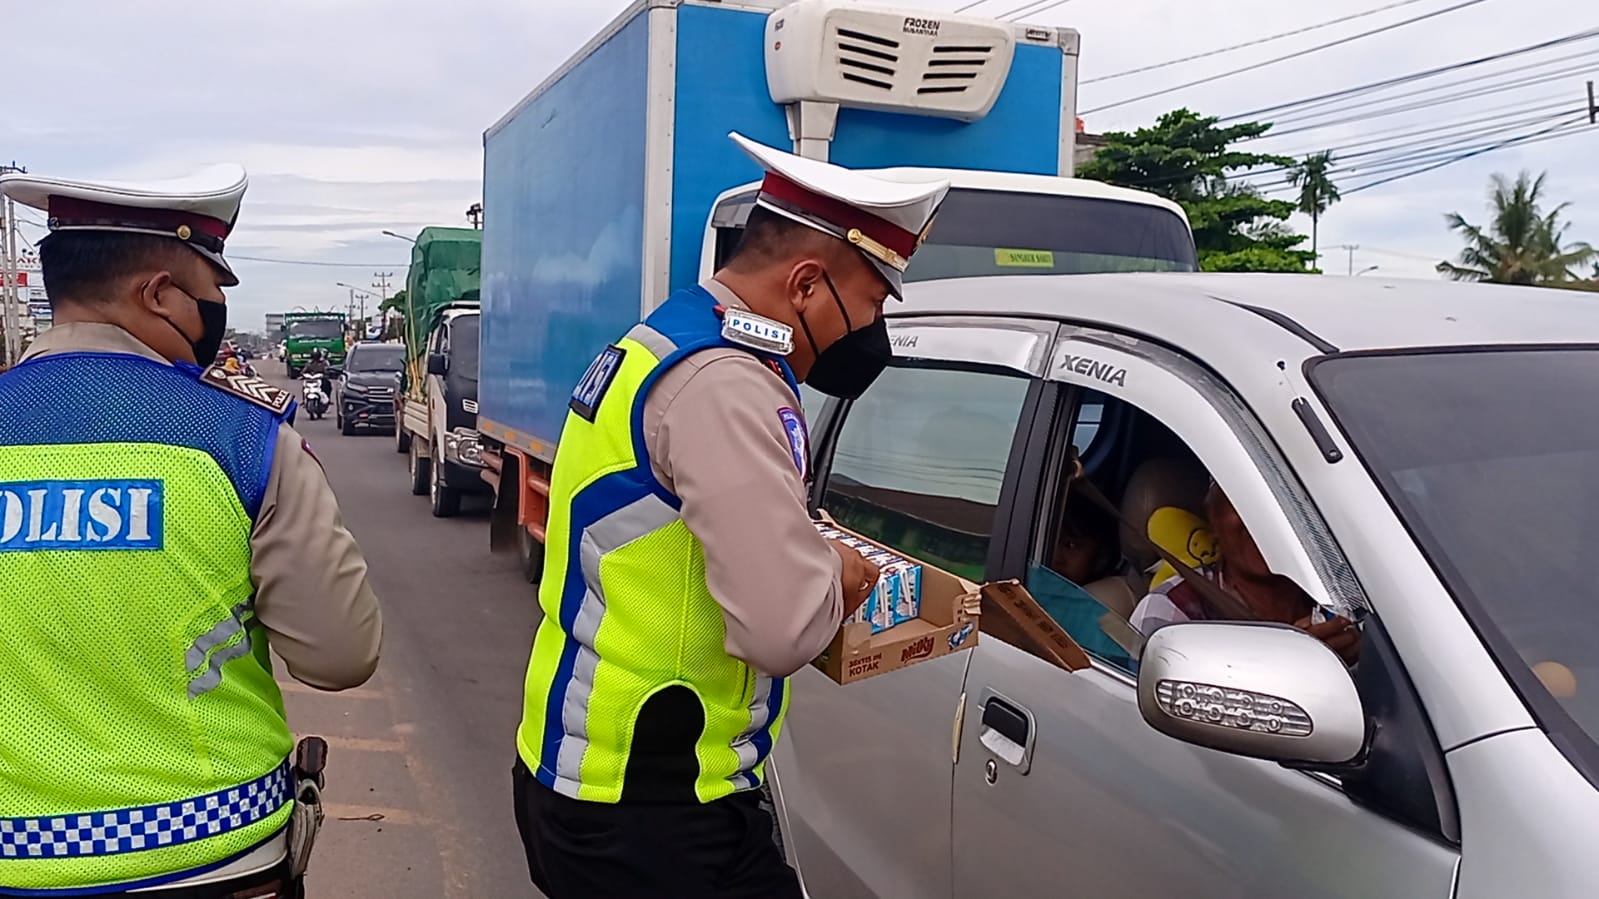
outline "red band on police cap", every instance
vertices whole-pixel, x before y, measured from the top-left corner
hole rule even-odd
[[[913,254],[918,245],[918,235],[877,216],[842,201],[813,191],[774,172],[767,172],[760,191],[778,200],[817,216],[847,232],[851,229],[858,229],[865,235],[907,259]]]
[[[138,228],[175,233],[180,226],[187,226],[194,231],[221,241],[227,237],[231,229],[229,224],[219,219],[197,213],[166,209],[132,207],[54,195],[49,198],[48,215],[55,227],[79,227],[89,225],[116,227]]]

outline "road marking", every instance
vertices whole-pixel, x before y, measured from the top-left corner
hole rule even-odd
[[[327,819],[343,823],[417,825],[423,823],[413,812],[394,808],[334,803],[324,803],[324,811]]]
[[[325,740],[332,749],[367,752],[406,752],[406,746],[400,741],[380,739],[339,736],[324,736]]]
[[[367,700],[383,700],[388,698],[386,692],[373,688],[359,688],[354,690],[338,692],[320,690],[300,683],[296,681],[279,681],[278,685],[283,694],[306,695],[329,698]]]

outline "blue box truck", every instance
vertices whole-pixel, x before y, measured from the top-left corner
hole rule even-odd
[[[845,0],[639,0],[485,132],[479,427],[484,447],[485,477],[497,495],[491,542],[496,550],[518,550],[531,581],[541,568],[549,473],[571,391],[598,350],[618,337],[672,292],[708,276],[731,250],[755,197],[761,172],[727,137],[731,131],[806,155],[909,180],[950,179],[953,189],[906,280],[1000,272],[1099,271],[1122,268],[1194,268],[1193,239],[1179,207],[1149,195],[1072,179],[1079,35],[1073,30],[874,6]]]

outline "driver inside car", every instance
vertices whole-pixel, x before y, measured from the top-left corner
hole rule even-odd
[[[1360,633],[1351,620],[1342,616],[1319,621],[1318,604],[1290,578],[1273,572],[1235,507],[1213,480],[1204,500],[1214,552],[1193,570],[1239,598],[1253,613],[1257,621],[1291,624],[1322,640],[1349,665],[1359,660]],[[1155,585],[1134,610],[1130,623],[1146,636],[1166,625],[1187,621],[1220,619],[1195,587],[1176,574]]]

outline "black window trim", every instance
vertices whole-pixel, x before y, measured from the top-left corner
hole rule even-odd
[[[1335,360],[1536,351],[1599,351],[1599,344],[1579,343],[1518,343],[1391,348],[1347,351],[1307,359],[1302,368],[1304,376],[1314,388],[1334,427],[1341,433],[1369,477],[1377,484],[1395,518],[1410,536],[1443,588],[1455,601],[1467,623],[1489,650],[1488,654],[1540,728],[1590,784],[1599,788],[1599,742],[1587,734],[1540,682],[1510,640],[1494,622],[1481,601],[1463,583],[1461,578],[1448,576],[1437,554],[1426,550],[1428,539],[1414,528],[1394,504],[1391,485],[1370,465],[1322,388],[1318,372],[1323,364]],[[1507,666],[1508,659],[1520,660],[1520,665]],[[1450,585],[1461,584],[1459,592]]]

